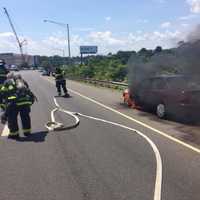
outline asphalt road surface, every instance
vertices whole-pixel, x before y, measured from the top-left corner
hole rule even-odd
[[[175,130],[175,126],[182,126],[167,122],[161,122],[145,116],[139,111],[135,111],[129,110],[121,105],[117,93],[112,91],[107,90],[69,81],[67,82],[70,89],[71,98],[56,97],[59,106],[68,111],[77,112],[92,117],[79,116],[80,122],[79,126],[73,129],[64,131],[47,132],[45,125],[51,118],[51,111],[55,108],[54,97],[56,93],[55,87],[53,79],[45,77],[41,77],[38,72],[29,71],[21,73],[26,80],[38,98],[39,102],[34,104],[32,108],[32,136],[25,138],[21,133],[21,139],[17,141],[7,139],[5,127],[1,125],[2,135],[0,141],[0,200],[81,200],[195,200],[200,200],[200,147],[198,143],[198,134],[193,134],[197,140],[185,137],[188,131]],[[73,124],[73,118],[59,111],[55,116],[56,120],[66,125]]]

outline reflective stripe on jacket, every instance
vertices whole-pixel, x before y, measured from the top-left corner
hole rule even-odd
[[[63,71],[60,73],[56,73],[55,75],[55,79],[58,80],[64,80],[65,78],[65,72]]]
[[[31,96],[27,94],[26,96],[22,96],[22,97],[19,96],[16,103],[17,106],[32,105],[33,104],[33,100]]]

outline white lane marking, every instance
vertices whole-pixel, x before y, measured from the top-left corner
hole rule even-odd
[[[141,132],[136,130],[136,129],[131,128],[118,123],[113,122],[106,120],[98,118],[97,118],[90,116],[79,113],[76,113],[80,116],[94,120],[109,124],[123,128],[133,132],[135,132],[131,134],[137,134],[144,138],[150,145],[153,150],[154,153],[156,158],[156,176],[155,185],[154,196],[154,200],[161,200],[162,181],[162,160],[160,154],[160,153],[157,147],[151,139]],[[54,97],[54,101],[57,106],[58,104],[58,108],[60,108],[60,110],[68,114],[74,115],[74,113],[72,112],[67,111],[61,108],[57,102],[57,101]],[[78,120],[79,122],[79,119]]]
[[[141,125],[157,133],[158,133],[163,136],[169,139],[186,147],[200,154],[200,149],[199,149],[188,144],[167,134],[144,123],[133,118],[118,111],[99,102],[93,99],[83,95],[78,92],[77,92],[73,90],[69,89],[69,91],[86,99],[96,104],[101,106],[102,107],[106,108],[106,109],[116,113],[124,117]]]
[[[137,130],[131,128],[117,123],[106,120],[85,115],[79,113],[80,116],[98,121],[99,121],[123,128],[133,132],[136,134],[140,135],[142,137],[149,143],[153,150],[156,158],[157,167],[156,168],[156,178],[155,185],[154,196],[154,200],[159,200],[161,199],[162,181],[162,161],[159,150],[158,149],[154,142],[149,138],[141,132]]]
[[[168,139],[183,146],[188,148],[193,151],[199,154],[200,154],[200,149],[197,148],[178,139],[165,133],[164,132],[154,128],[138,120],[134,119],[134,118],[120,112],[114,109],[99,102],[82,94],[71,89],[67,89],[71,92],[81,97],[98,105],[104,108],[120,115],[132,121],[133,121],[138,124],[155,132],[162,136],[163,136]],[[49,79],[45,79],[47,80],[51,83],[53,84],[53,81]]]
[[[10,132],[7,124],[4,126],[4,128],[1,135],[3,137],[7,137],[8,136]]]

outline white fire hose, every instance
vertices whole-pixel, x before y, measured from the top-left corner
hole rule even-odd
[[[51,121],[47,122],[45,125],[45,126],[48,130],[49,131],[62,131],[71,129],[75,128],[79,125],[80,121],[78,117],[77,118],[77,113],[72,113],[74,112],[67,111],[61,108],[58,104],[55,98],[54,97],[54,101],[56,105],[56,108],[51,111]],[[72,117],[73,119],[74,117],[75,123],[68,126],[65,126],[65,125],[61,123],[56,121],[55,118],[55,113],[58,112],[62,112]]]
[[[129,130],[132,134],[136,134],[140,136],[148,142],[148,143],[151,147],[155,155],[157,167],[156,168],[156,176],[155,185],[154,196],[153,200],[161,200],[162,179],[162,160],[160,154],[160,153],[157,147],[151,139],[141,132],[135,129],[125,126],[121,124],[102,119],[79,113],[67,111],[61,108],[57,102],[55,98],[54,97],[54,102],[56,106],[56,108],[51,111],[51,121],[46,124],[45,127],[50,131],[60,131],[67,130],[75,128],[79,125],[80,121],[78,117],[78,116],[97,121],[101,122],[115,126],[119,127],[123,129]],[[64,126],[62,123],[56,122],[55,117],[55,113],[57,112],[62,112],[74,118],[75,119],[75,123],[71,125],[67,126]]]

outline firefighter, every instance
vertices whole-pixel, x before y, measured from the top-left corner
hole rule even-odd
[[[26,88],[30,88],[29,87],[28,83],[24,80],[20,74],[18,74],[14,76],[15,83],[18,85],[19,84],[23,84]]]
[[[61,87],[62,87],[64,94],[65,97],[70,97],[70,94],[69,96],[68,91],[66,87],[65,72],[61,69],[57,67],[55,73],[55,78],[57,91],[59,96],[61,96]]]
[[[2,87],[7,78],[8,71],[5,66],[5,61],[4,60],[0,60],[0,91],[1,91],[1,87]],[[0,108],[3,109],[4,109],[4,105],[2,101],[3,101],[3,97],[1,92],[0,93]]]
[[[0,85],[2,85],[5,81],[7,78],[8,71],[5,66],[5,64],[6,64],[4,60],[0,60]]]
[[[2,91],[4,94],[4,101],[6,109],[1,119],[2,123],[4,123],[8,120],[8,127],[10,131],[8,138],[14,139],[18,139],[19,137],[18,116],[19,113],[21,118],[22,124],[23,132],[25,136],[29,136],[31,133],[31,120],[30,116],[31,106],[34,102],[35,101],[35,97],[28,87],[27,83],[19,76],[17,77],[10,75],[7,80],[6,80],[2,89]]]

